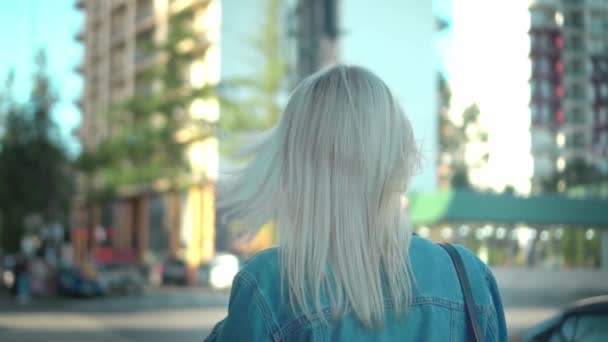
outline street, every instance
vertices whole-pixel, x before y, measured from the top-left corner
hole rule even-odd
[[[174,288],[149,289],[143,295],[83,300],[60,300],[35,302],[26,306],[16,306],[4,300],[0,301],[0,341],[107,341],[134,342],[132,341],[170,341],[174,342],[189,341],[201,341],[208,335],[214,324],[225,316],[227,301],[227,293],[214,293],[207,290],[195,288]]]
[[[140,341],[169,341],[174,342],[201,341],[208,335],[214,324],[225,316],[229,293],[218,293],[199,288],[167,287],[158,289],[147,289],[143,295],[91,299],[87,300],[69,299],[40,300],[25,306],[17,306],[7,301],[8,297],[0,297],[0,341],[105,341],[135,342]],[[541,295],[532,291],[524,292],[503,289],[502,293],[510,334],[513,335],[555,314],[559,308],[575,299],[576,295],[568,295],[555,293],[551,296]]]

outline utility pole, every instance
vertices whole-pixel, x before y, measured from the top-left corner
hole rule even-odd
[[[297,29],[296,33],[297,43],[297,75],[299,81],[321,68],[337,61],[337,53],[338,21],[338,0],[298,0],[296,11],[297,23]]]

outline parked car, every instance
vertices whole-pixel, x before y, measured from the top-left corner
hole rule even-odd
[[[197,273],[197,284],[217,290],[226,289],[230,287],[235,276],[238,272],[241,266],[241,261],[237,256],[229,253],[217,253],[209,262],[200,266]]]
[[[99,279],[106,294],[124,294],[139,293],[143,291],[146,281],[141,269],[134,265],[114,263],[100,265],[98,268]]]
[[[168,284],[188,285],[188,269],[187,264],[184,260],[172,257],[167,259],[162,263],[160,271],[162,283],[163,285]]]
[[[540,341],[581,341],[585,342],[608,341],[608,296],[601,296],[585,299],[577,302],[554,317],[543,322],[530,329],[522,335],[521,339],[515,339],[523,342]]]
[[[81,269],[71,266],[63,266],[58,269],[57,276],[57,287],[58,293],[65,296],[86,298],[91,297],[102,296],[105,292],[101,282],[99,280],[95,274],[88,269]]]

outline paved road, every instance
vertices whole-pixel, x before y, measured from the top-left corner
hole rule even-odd
[[[210,331],[215,323],[225,316],[228,297],[227,293],[215,293],[203,289],[174,287],[148,290],[142,295],[136,296],[105,298],[90,300],[67,300],[39,301],[31,305],[18,307],[0,298],[0,341],[75,341],[81,342],[92,341],[145,342],[168,341],[174,342],[189,341],[201,341]],[[580,296],[587,296],[591,294],[566,294],[553,293],[548,289],[542,293],[503,290],[503,296],[510,333],[517,333],[553,315],[561,307]]]
[[[179,342],[184,341],[202,341],[212,328],[214,324],[226,315],[227,294],[219,294],[200,289],[167,288],[156,290],[149,290],[141,296],[120,297],[88,300],[41,301],[30,305],[18,307],[6,301],[0,301],[0,337],[0,341],[72,341],[76,342],[97,341],[114,341],[123,342],[146,341],[154,342],[159,341]]]

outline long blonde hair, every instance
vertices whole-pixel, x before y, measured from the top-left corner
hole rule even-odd
[[[290,306],[295,311],[301,310],[308,317],[322,309],[321,298],[328,297],[335,318],[352,311],[367,327],[381,326],[385,318],[385,298],[390,298],[397,313],[404,312],[410,303],[412,283],[408,254],[411,232],[400,207],[400,200],[418,163],[418,151],[411,126],[392,93],[380,78],[362,67],[338,65],[321,71],[307,78],[294,90],[279,122],[259,145],[255,146],[252,159],[244,168],[219,186],[218,206],[224,209],[228,218],[237,218],[253,231],[272,219],[278,230],[282,284],[287,284]]]

